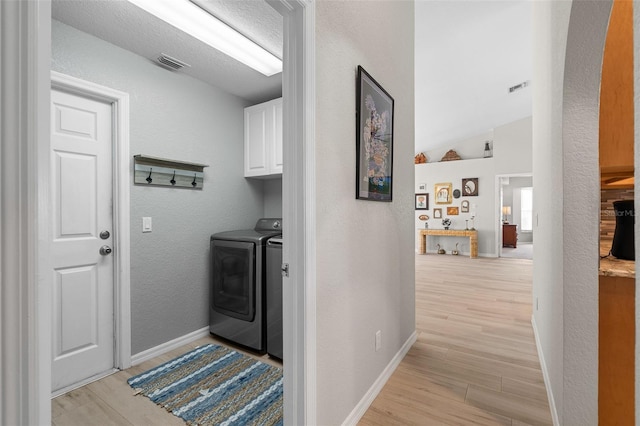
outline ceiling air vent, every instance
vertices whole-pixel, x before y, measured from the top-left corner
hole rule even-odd
[[[163,66],[169,69],[174,70],[179,70],[185,67],[190,67],[190,65],[183,62],[177,59],[162,53],[158,58],[158,62]]]
[[[516,85],[509,88],[509,93],[512,93],[518,90],[519,90],[523,89],[527,87],[532,83],[529,81],[525,81],[521,83]]]

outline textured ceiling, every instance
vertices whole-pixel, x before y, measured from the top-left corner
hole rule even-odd
[[[416,1],[415,76],[416,152],[426,151],[490,131],[495,127],[532,115],[531,87],[509,94],[508,88],[532,78],[532,49],[531,2],[527,0],[492,1],[474,0],[452,1]]]
[[[493,1],[479,0],[454,0],[444,1],[418,0],[415,9],[415,52],[416,152],[425,151],[489,131],[496,127],[531,115],[531,86],[509,95],[508,87],[532,79],[531,1],[526,0]],[[234,60],[123,0],[53,0],[53,18],[154,61],[161,52],[192,65],[180,71],[255,103],[281,96],[281,74],[267,77]],[[263,0],[191,0],[276,55],[282,58],[282,17]]]
[[[267,77],[186,34],[124,0],[52,0],[52,18],[154,61],[162,52],[192,66],[179,71],[255,103],[272,99],[281,96],[282,73]],[[282,43],[283,23],[281,15],[263,0],[193,0],[198,4],[278,57],[282,58]]]

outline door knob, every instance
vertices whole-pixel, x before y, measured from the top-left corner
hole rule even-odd
[[[106,245],[105,245],[100,248],[100,254],[104,256],[104,255],[108,255],[108,254],[112,253],[112,248]]]

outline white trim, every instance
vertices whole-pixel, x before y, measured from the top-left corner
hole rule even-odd
[[[284,424],[316,425],[316,324],[315,205],[316,196],[315,181],[315,3],[309,0],[266,0],[284,17],[283,118],[283,151],[284,159],[283,182],[283,262],[290,264],[290,275],[283,280],[284,370]]]
[[[51,88],[84,97],[108,103],[112,105],[113,163],[113,202],[114,266],[114,317],[115,367],[125,369],[131,366],[131,327],[130,304],[130,205],[129,184],[132,180],[132,168],[130,163],[129,146],[129,94],[57,72],[51,70]]]
[[[372,385],[342,424],[344,426],[356,425],[368,409],[389,379],[413,345],[417,339],[417,332],[414,331]]]
[[[141,364],[141,363],[156,357],[199,339],[210,335],[209,326],[207,326],[177,338],[141,352],[136,354],[131,357],[131,366],[135,366]]]
[[[0,8],[0,74],[0,138],[2,145],[0,156],[0,424],[51,424],[50,389],[50,346],[49,342],[50,318],[46,315],[50,300],[45,293],[50,287],[50,276],[44,272],[49,264],[48,235],[48,224],[40,220],[48,202],[48,150],[43,154],[49,139],[49,110],[50,24],[50,3],[46,1],[0,1]]]
[[[552,389],[550,385],[550,380],[544,356],[539,337],[535,316],[532,315],[531,320],[538,356],[540,362],[540,366],[543,374],[543,378],[548,398],[548,401],[551,413],[554,426],[560,426],[558,414]]]

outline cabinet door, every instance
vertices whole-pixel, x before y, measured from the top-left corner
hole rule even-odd
[[[269,172],[268,153],[267,149],[268,145],[267,141],[270,137],[267,125],[268,123],[267,110],[262,104],[246,108],[244,115],[245,168],[244,176],[246,177],[267,175]]]
[[[281,175],[283,166],[283,151],[282,147],[283,133],[282,97],[274,100],[247,108],[245,110],[245,177],[259,177]]]
[[[271,153],[270,174],[282,174],[283,166],[283,122],[282,97],[273,101],[272,109],[273,117],[273,137],[270,149]]]

